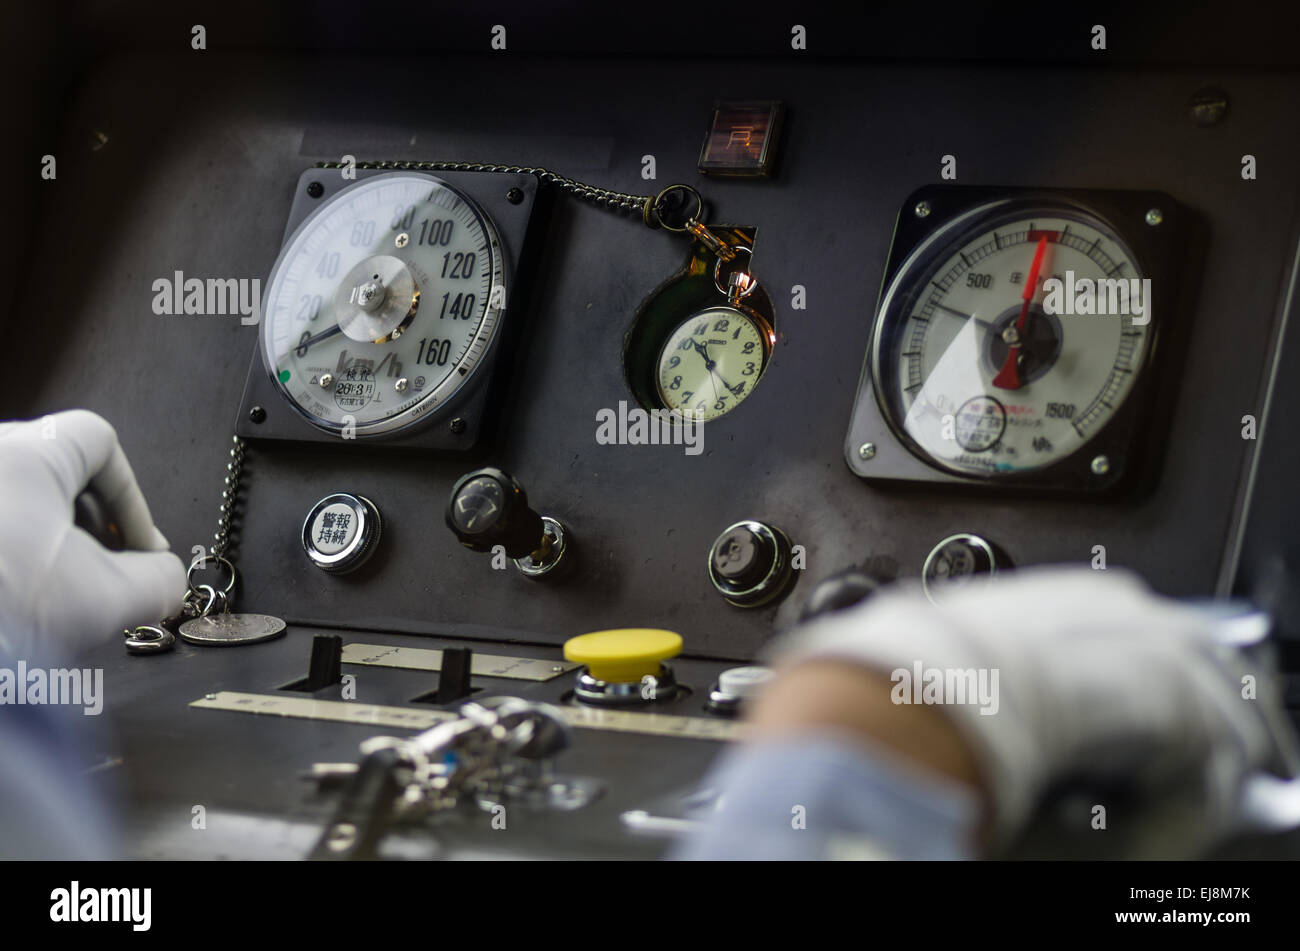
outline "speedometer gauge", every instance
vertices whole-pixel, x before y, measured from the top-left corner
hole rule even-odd
[[[408,425],[454,395],[471,377],[496,332],[505,289],[500,244],[494,226],[464,194],[432,176],[411,172],[395,172],[363,180],[345,189],[302,224],[283,250],[267,289],[262,344],[267,367],[285,397],[316,426],[333,431],[351,424],[359,434],[378,433]]]
[[[893,439],[926,466],[969,480],[1027,482],[1046,474],[1051,481],[1093,486],[1111,481],[1127,458],[1127,445],[1101,435],[1130,431],[1145,389],[1157,330],[1170,303],[1125,230],[1167,228],[1168,199],[1122,225],[1087,204],[1061,196],[1011,193],[972,201],[941,218],[925,198],[912,205],[909,229],[925,231],[897,251],[878,306],[864,382]],[[861,474],[870,476],[880,445],[850,438],[850,459]],[[860,429],[864,395],[860,392],[854,427]]]
[[[318,442],[342,439],[462,452],[474,446],[500,404],[493,378],[514,338],[510,329],[516,270],[533,245],[531,219],[538,188],[537,178],[522,172],[427,171],[416,163],[377,163],[378,168],[314,169],[300,177],[283,246],[266,282],[262,303],[259,353],[250,372],[236,433],[243,437]]]

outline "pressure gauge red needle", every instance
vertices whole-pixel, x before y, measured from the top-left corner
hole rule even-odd
[[[993,381],[993,385],[1003,389],[1015,390],[1021,387],[1018,364],[1030,307],[1037,290],[1038,280],[1047,244],[1047,238],[1045,234],[1039,239],[1029,274],[1022,295],[1023,301],[1021,310],[1015,325],[1014,343],[1010,344],[1006,359]]]

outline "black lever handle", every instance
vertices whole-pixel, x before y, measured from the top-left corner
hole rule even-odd
[[[490,553],[499,544],[510,558],[523,558],[546,548],[547,539],[541,516],[529,507],[525,491],[521,484],[507,473],[497,468],[487,467],[470,472],[457,481],[451,492],[446,513],[446,523],[464,546],[474,551]]]

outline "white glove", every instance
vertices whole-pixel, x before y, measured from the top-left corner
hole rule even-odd
[[[1234,826],[1244,775],[1260,767],[1291,776],[1297,764],[1293,734],[1271,675],[1240,652],[1217,643],[1205,613],[1151,594],[1135,576],[1114,569],[1053,568],[1019,570],[985,590],[953,589],[937,607],[916,590],[888,589],[859,606],[815,620],[775,645],[784,664],[815,658],[842,658],[892,675],[897,703],[907,681],[914,678],[918,661],[924,669],[973,669],[997,688],[992,702],[981,707],[978,697],[944,707],[979,759],[993,800],[995,842],[1002,843],[1027,820],[1039,796],[1052,782],[1072,778],[1123,782],[1156,801],[1191,792],[1196,815],[1179,847],[1194,852]],[[1243,676],[1256,679],[1255,699],[1244,698]]]
[[[145,500],[110,423],[86,410],[73,410],[30,421],[0,424],[0,648],[12,657],[25,658],[48,639],[56,639],[62,651],[73,651],[120,634],[125,626],[154,622],[176,611],[185,588],[185,570],[153,523]],[[90,485],[122,531],[126,551],[112,552],[73,523],[74,498]]]

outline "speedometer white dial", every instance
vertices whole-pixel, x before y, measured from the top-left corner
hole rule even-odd
[[[994,477],[1045,468],[1082,448],[1109,422],[1132,389],[1146,357],[1151,309],[1149,282],[1144,285],[1138,262],[1107,224],[1079,210],[1048,207],[1007,209],[996,204],[975,209],[926,240],[904,263],[882,299],[873,345],[873,375],[878,397],[894,427],[919,455],[940,467],[964,474]]]
[[[269,282],[263,310],[262,346],[265,362],[282,394],[314,424],[330,432],[351,429],[359,434],[383,433],[407,426],[446,403],[469,382],[495,338],[505,302],[504,265],[499,238],[491,221],[463,194],[432,175],[414,172],[393,172],[366,178],[341,191],[305,220],[286,243]]]

